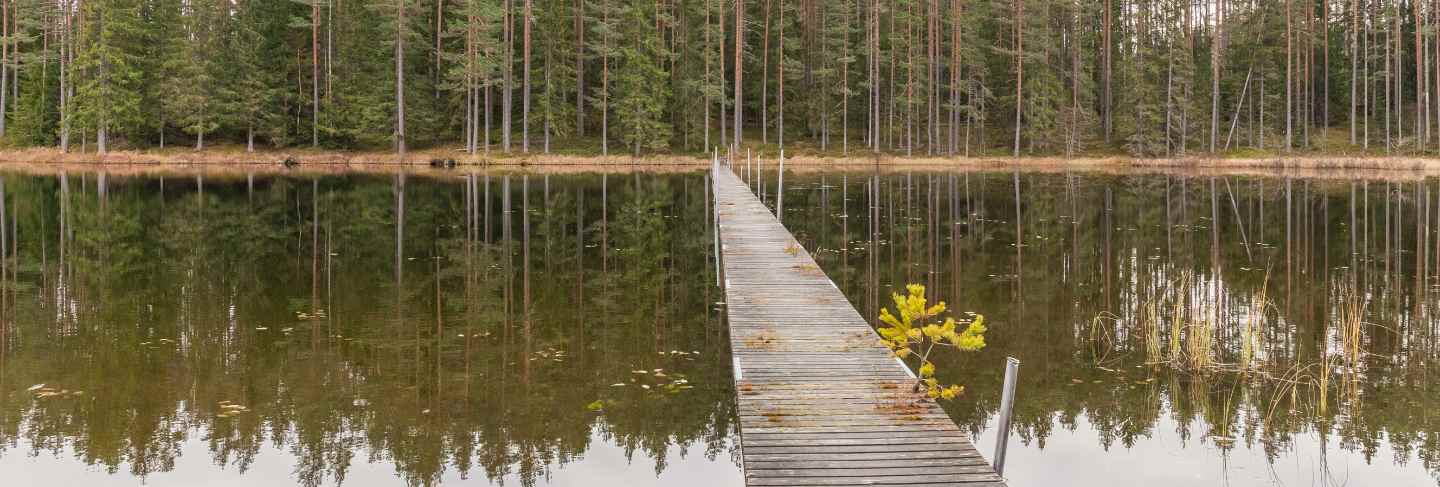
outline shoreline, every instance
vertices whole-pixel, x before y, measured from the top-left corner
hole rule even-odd
[[[116,151],[101,157],[93,153],[68,153],[47,149],[0,150],[0,169],[45,173],[103,168],[119,174],[161,172],[280,172],[313,173],[428,171],[438,173],[489,170],[536,172],[689,171],[708,167],[709,158],[690,155],[603,156],[555,154],[472,156],[441,150],[414,151],[402,158],[392,153],[300,150],[243,152],[223,148],[201,151],[182,149],[162,151]],[[1197,157],[1145,159],[1119,156],[1062,158],[1058,157],[906,157],[883,154],[876,156],[827,156],[805,155],[786,157],[786,170],[800,172],[831,170],[852,171],[942,170],[963,171],[1085,172],[1120,175],[1151,174],[1282,176],[1332,178],[1411,179],[1440,174],[1440,158],[1404,156],[1331,156],[1308,154],[1291,157],[1259,157],[1243,158]],[[431,168],[431,159],[456,161],[453,168]],[[759,161],[767,171],[776,169],[774,156]],[[287,168],[282,162],[292,157],[299,164]]]

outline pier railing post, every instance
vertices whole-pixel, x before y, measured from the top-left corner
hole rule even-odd
[[[994,467],[997,474],[1003,477],[1008,439],[1011,422],[1012,411],[1020,361],[1013,357],[1007,357],[1003,389],[999,413],[994,460]]]
[[[783,184],[784,166],[784,152],[782,147],[779,156],[779,163],[777,173],[777,205],[776,216],[777,220],[783,223],[783,202],[784,188]]]

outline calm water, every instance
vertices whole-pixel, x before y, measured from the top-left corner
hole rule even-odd
[[[977,434],[981,452],[991,453],[1004,356],[1023,360],[1007,472],[1013,487],[1069,485],[1120,486],[1431,486],[1440,485],[1440,227],[1440,185],[1434,180],[1400,182],[1263,178],[981,173],[835,173],[786,174],[784,221],[864,314],[875,317],[891,293],[907,282],[925,283],[932,297],[950,302],[952,310],[983,313],[990,328],[985,351],[967,355],[949,354],[938,360],[943,375],[968,387],[966,395],[946,407],[954,419]],[[768,203],[778,207],[772,171],[765,182]],[[1362,323],[1354,333],[1341,333],[1343,323]],[[1206,357],[1211,365],[1194,366],[1194,357]]]
[[[0,478],[5,486],[110,485],[390,485],[477,484],[595,486],[668,485],[735,486],[740,484],[728,342],[715,288],[704,175],[492,175],[296,177],[122,177],[73,172],[59,177],[4,174],[5,255],[0,304]]]
[[[273,177],[219,176],[123,177],[91,172],[51,176],[5,174],[0,309],[0,475],[3,485],[631,485],[740,486],[734,399],[721,293],[716,289],[704,174],[522,175],[440,174]],[[946,408],[990,455],[1004,356],[1023,360],[1007,474],[1013,486],[1440,486],[1440,309],[1440,182],[987,173],[831,173],[787,174],[785,221],[864,314],[873,317],[898,285],[918,281],[955,310],[984,313],[991,327],[984,352],[940,356],[941,373],[969,390]],[[765,198],[778,207],[772,171]]]

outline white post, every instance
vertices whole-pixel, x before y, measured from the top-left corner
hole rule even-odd
[[[784,189],[783,185],[784,165],[784,154],[783,149],[780,149],[779,162],[777,174],[777,207],[776,214],[777,220],[783,222],[783,194]]]
[[[1011,416],[1020,361],[1013,357],[1007,357],[1006,368],[998,421],[994,465],[997,475],[1003,476],[1007,443],[1011,422]]]

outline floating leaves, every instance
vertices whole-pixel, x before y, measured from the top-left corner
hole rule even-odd
[[[327,316],[327,311],[323,309],[317,309],[310,312],[296,311],[296,318],[301,321],[316,319],[325,319]]]
[[[528,360],[531,361],[547,361],[557,363],[563,362],[566,358],[566,354],[564,350],[559,350],[552,347],[548,347],[544,350],[534,352]]]
[[[249,412],[249,408],[243,405],[233,403],[229,401],[219,401],[218,405],[221,411],[215,416],[221,418],[228,418]]]
[[[40,399],[54,397],[66,397],[83,396],[84,392],[79,390],[59,389],[48,386],[44,382],[30,386],[26,391],[33,393],[36,399]]]

